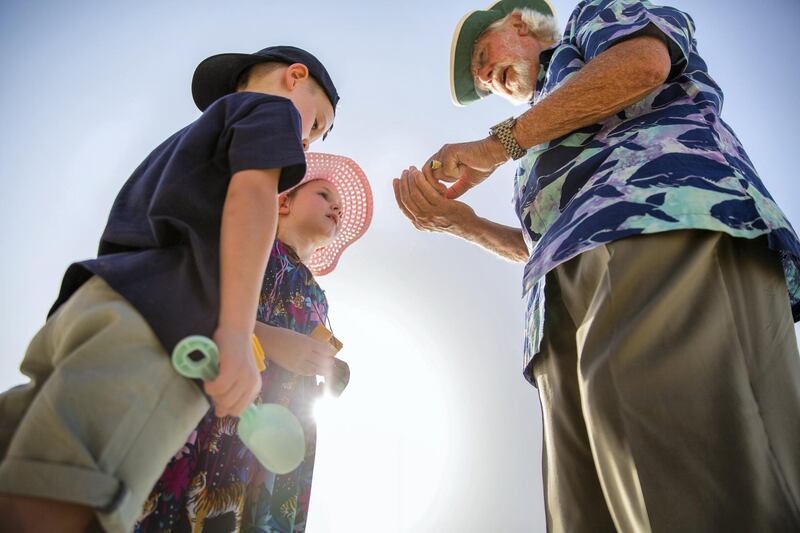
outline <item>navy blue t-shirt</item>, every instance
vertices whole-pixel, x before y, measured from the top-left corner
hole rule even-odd
[[[240,170],[281,168],[279,191],[286,190],[300,181],[306,172],[299,113],[289,99],[258,93],[242,92],[228,95],[213,103],[198,120],[173,135],[153,151],[134,172],[117,196],[99,246],[98,258],[73,264],[67,269],[58,299],[51,310],[50,315],[95,273],[140,311],[168,353],[184,336],[197,334],[211,336],[217,325],[219,309],[220,226],[224,203],[231,176]]]

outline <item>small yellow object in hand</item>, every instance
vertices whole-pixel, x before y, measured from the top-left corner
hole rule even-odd
[[[263,372],[266,368],[265,359],[265,353],[257,337],[254,333],[252,336],[252,350],[257,366],[259,372]]]
[[[436,160],[431,160],[430,165],[430,169],[435,170],[440,169],[443,165],[444,164],[440,161]]]
[[[331,344],[337,352],[340,351],[343,345],[329,330],[319,323],[311,333],[310,336],[316,340],[327,343]]]

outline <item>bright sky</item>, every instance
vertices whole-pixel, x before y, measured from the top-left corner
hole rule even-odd
[[[5,0],[0,7],[0,117],[0,178],[6,193],[0,197],[0,246],[6,257],[0,271],[4,339],[0,361],[0,390],[25,380],[16,370],[29,340],[42,325],[69,262],[93,256],[116,192],[140,161],[165,138],[199,116],[188,91],[193,69],[205,56],[222,52],[251,52],[273,44],[294,44],[315,53],[328,67],[343,98],[333,134],[312,149],[348,155],[360,163],[372,181],[376,212],[370,232],[345,255],[336,272],[319,280],[330,300],[332,327],[345,346],[341,356],[351,364],[353,381],[342,398],[322,410],[309,533],[504,532],[543,531],[540,413],[536,391],[520,374],[522,338],[521,265],[509,264],[450,236],[416,232],[395,206],[390,180],[411,164],[419,165],[444,143],[483,138],[489,126],[523,111],[495,98],[464,109],[450,104],[447,72],[451,31],[465,11],[484,7],[484,2],[409,0],[399,4],[347,1],[276,2],[267,0],[209,1],[72,2]],[[665,0],[695,17],[700,51],[726,95],[723,117],[739,135],[766,184],[796,228],[800,228],[800,189],[795,162],[800,116],[795,95],[800,82],[798,65],[800,5],[796,0],[704,0]],[[513,166],[509,164],[465,198],[480,215],[510,225],[517,223],[510,201]],[[554,0],[563,27],[575,0]]]

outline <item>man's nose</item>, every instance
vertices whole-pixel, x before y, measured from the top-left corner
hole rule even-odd
[[[489,65],[487,65],[482,68],[477,70],[477,78],[482,82],[490,86],[492,79],[491,75],[492,71],[492,67]]]

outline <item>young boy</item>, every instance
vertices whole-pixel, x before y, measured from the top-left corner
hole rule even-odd
[[[205,59],[196,69],[192,85],[193,98],[204,115],[157,147],[132,174],[115,201],[95,259],[73,264],[67,270],[59,296],[46,323],[32,341],[21,367],[31,382],[0,394],[0,531],[84,531],[94,518],[107,531],[130,531],[152,487],[167,464],[209,407],[201,389],[172,370],[168,355],[181,338],[195,333],[213,337],[220,349],[220,374],[203,385],[219,416],[238,415],[259,392],[261,382],[250,348],[261,282],[276,231],[277,194],[297,184],[305,173],[305,149],[330,130],[339,96],[324,66],[307,51],[278,45],[252,54],[221,54]]]

